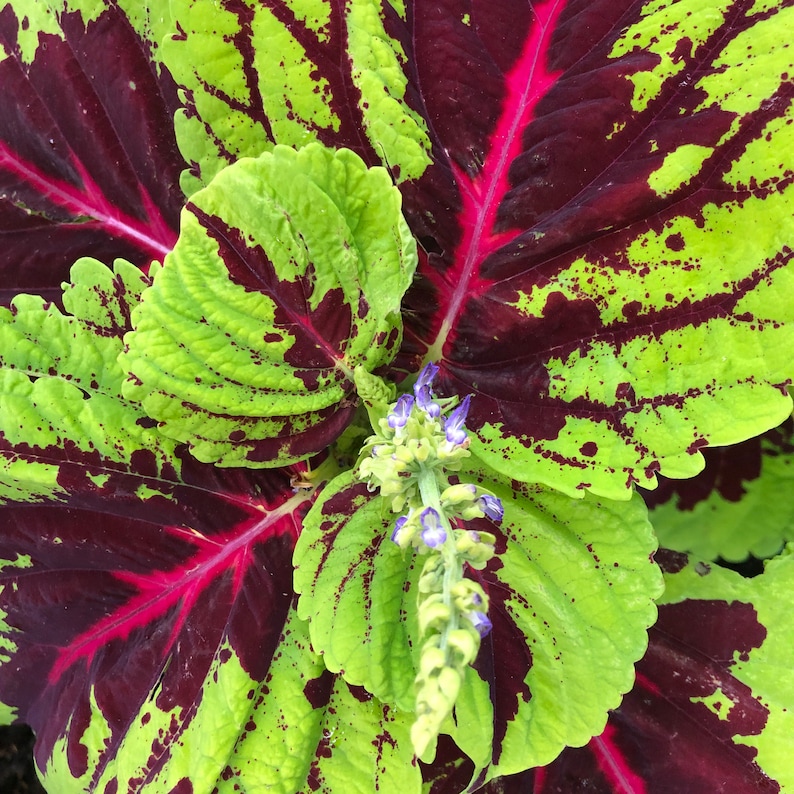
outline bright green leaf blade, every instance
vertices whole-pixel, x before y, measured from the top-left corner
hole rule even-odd
[[[452,733],[463,748],[470,748],[480,769],[491,766],[488,776],[504,775],[549,762],[567,745],[582,745],[604,728],[608,710],[616,707],[633,682],[633,666],[646,650],[647,629],[656,619],[654,599],[662,591],[661,576],[651,558],[656,545],[642,500],[637,496],[629,502],[600,502],[590,495],[581,501],[539,486],[512,489],[492,473],[474,471],[461,474],[462,479],[475,479],[502,499],[506,515],[499,529],[484,521],[481,528],[497,532],[497,557],[480,576],[491,600],[492,634],[484,640],[477,663],[478,674],[489,683],[492,703],[477,684],[461,696],[461,718]],[[313,646],[330,668],[401,708],[412,707],[410,683],[415,674],[413,649],[418,647],[413,569],[389,538],[394,519],[383,498],[372,494],[348,472],[335,479],[321,494],[307,518],[295,554],[295,589],[300,592],[299,613],[309,620]],[[477,710],[489,729],[466,718]],[[491,749],[485,753],[480,746],[485,736]]]
[[[254,697],[249,703],[249,712],[238,740],[217,785],[219,794],[238,791],[242,780],[248,792],[266,791],[275,794],[294,794],[304,783],[315,759],[315,752],[322,743],[326,709],[334,679],[310,648],[307,625],[292,610],[289,614],[281,637],[270,665],[266,685],[260,685]]]
[[[421,790],[421,772],[413,757],[410,730],[413,715],[409,712],[401,712],[381,703],[362,690],[352,689],[338,676],[326,712],[322,740],[317,749],[317,758],[310,771],[307,784],[301,789],[300,794],[372,794],[376,792],[398,792],[406,794],[418,794]]]
[[[661,545],[666,548],[689,553],[698,558],[710,560],[719,557],[729,561],[739,562],[751,555],[761,558],[770,557],[779,552],[785,541],[794,539],[794,503],[788,498],[794,479],[794,448],[792,444],[792,421],[788,421],[761,437],[730,448],[705,450],[706,469],[692,480],[662,483],[660,493],[652,492],[646,496],[654,506],[650,515]],[[666,501],[659,499],[664,493]]]
[[[180,238],[133,317],[135,331],[126,338],[128,349],[121,362],[131,374],[124,386],[125,396],[140,401],[167,436],[189,443],[197,459],[226,466],[277,466],[303,459],[326,448],[350,420],[354,407],[353,371],[358,365],[370,371],[391,361],[401,340],[400,300],[411,281],[416,262],[416,245],[400,213],[401,197],[383,168],[368,168],[349,150],[334,152],[315,143],[297,152],[282,145],[256,159],[244,159],[226,169],[205,189],[194,195],[183,214]]]
[[[121,398],[123,372],[115,360],[123,347],[122,334],[129,329],[129,315],[150,279],[124,260],[117,260],[112,271],[94,259],[82,259],[72,267],[72,283],[65,285],[64,304],[69,316],[36,296],[20,295],[13,301],[11,310],[0,308],[0,501],[34,502],[68,498],[69,488],[64,484],[70,477],[91,478],[100,486],[112,473],[132,468],[134,456],[152,454],[156,470],[179,470],[173,442],[160,436],[140,407]]]
[[[172,0],[171,11],[179,32],[163,44],[164,57],[183,94],[186,108],[175,117],[177,139],[190,168],[183,173],[182,186],[188,195],[207,183],[225,166],[244,156],[257,156],[279,144],[300,147],[317,140],[329,146],[353,148],[370,163],[388,163],[399,180],[418,178],[429,164],[430,144],[424,119],[406,103],[405,55],[400,45],[385,33],[382,4],[364,0],[344,4],[335,0],[313,0],[301,3],[245,2],[220,7],[211,0]]]
[[[739,685],[735,690],[723,691],[717,688],[696,700],[713,709],[719,708],[727,719],[735,704],[729,691],[741,694],[742,685],[749,687],[752,696],[767,712],[766,723],[760,732],[754,730],[745,736],[740,732],[733,736],[734,744],[756,748],[755,763],[773,780],[779,783],[782,791],[794,790],[794,768],[791,763],[791,738],[794,733],[794,672],[791,661],[794,651],[794,601],[792,597],[792,582],[794,578],[794,550],[790,546],[781,556],[768,562],[762,575],[749,579],[723,568],[692,562],[678,572],[666,576],[666,591],[659,604],[681,604],[686,601],[700,601],[707,605],[725,606],[750,605],[757,616],[760,644],[745,654],[736,653],[734,659],[714,661],[725,667]],[[724,630],[730,630],[726,622]]]
[[[310,648],[308,626],[291,611],[265,681],[254,698],[244,730],[217,785],[219,794],[232,794],[242,787],[249,793],[292,794],[297,791],[354,794],[370,794],[375,791],[419,792],[421,774],[413,763],[409,734],[411,715],[398,713],[359,690],[352,690],[341,678],[332,676]]]
[[[656,619],[655,599],[662,590],[661,574],[651,558],[657,545],[642,500],[637,496],[628,502],[603,501],[587,495],[582,501],[536,485],[513,491],[498,481],[487,479],[482,483],[502,499],[506,511],[502,527],[507,536],[506,550],[498,556],[504,567],[495,572],[498,583],[489,589],[492,606],[503,596],[502,615],[494,613],[494,621],[505,618],[525,636],[532,663],[525,676],[515,716],[506,720],[507,729],[489,777],[509,774],[549,763],[566,746],[581,746],[603,730],[609,709],[614,709],[633,684],[634,665],[647,648],[647,629]],[[502,651],[494,641],[493,664],[497,671],[511,651],[508,643]],[[494,637],[500,636],[495,624]]]
[[[264,683],[249,676],[228,640],[219,646],[204,679],[201,697],[187,719],[181,708],[161,704],[156,685],[109,762],[97,770],[97,762],[112,731],[93,697],[91,722],[79,740],[88,752],[88,770],[83,778],[75,779],[69,766],[67,739],[58,744],[42,778],[49,791],[68,792],[101,791],[110,785],[127,792],[172,791],[189,782],[192,792],[294,794],[298,791],[355,794],[370,794],[374,791],[420,792],[422,775],[413,762],[409,734],[411,714],[399,714],[361,691],[351,690],[341,678],[334,679],[309,648],[307,626],[290,610]],[[182,725],[178,739],[170,744],[167,761],[152,775],[147,766],[163,737],[174,733],[175,725]]]
[[[89,761],[85,779],[75,780],[68,764],[67,739],[57,745],[43,777],[48,790],[61,792],[100,791],[107,785],[117,786],[119,791],[169,791],[189,780],[193,792],[230,791],[242,781],[248,792],[271,791],[293,794],[305,780],[321,735],[325,702],[313,703],[314,691],[324,672],[321,662],[308,650],[301,624],[291,612],[268,674],[269,687],[253,679],[241,664],[240,658],[226,639],[217,649],[204,679],[198,706],[187,715],[182,707],[161,703],[156,684],[110,759],[96,769],[111,729],[93,697],[91,724],[80,739],[88,751]],[[147,768],[153,752],[166,735],[173,739],[174,725],[182,725],[177,741],[170,743],[166,761],[153,776]]]
[[[415,669],[410,637],[416,633],[415,594],[404,584],[415,577],[410,556],[406,556],[388,539],[393,518],[384,499],[371,496],[352,470],[340,475],[325,487],[307,516],[294,555],[295,566],[294,587],[301,596],[298,606],[299,616],[309,620],[313,647],[320,653],[329,670],[341,673],[350,684],[363,687],[380,699],[402,710],[413,710]]]

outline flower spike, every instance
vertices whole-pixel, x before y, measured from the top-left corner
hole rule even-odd
[[[477,504],[485,515],[488,518],[497,523],[502,521],[504,514],[504,508],[500,500],[496,497],[490,494],[484,494],[477,499]]]
[[[441,406],[432,400],[433,393],[429,385],[425,385],[420,389],[416,390],[416,402],[418,406],[433,418],[438,418],[441,413]]]
[[[480,611],[475,611],[466,615],[480,636],[482,638],[488,635],[492,628],[492,623],[486,614]]]
[[[432,383],[439,370],[439,366],[430,361],[421,371],[414,386],[414,393],[418,396],[419,391],[426,387],[427,387],[431,396],[433,396],[432,388]]]
[[[465,425],[472,395],[465,396],[455,408],[456,397],[437,398],[431,387],[440,367],[431,362],[422,369],[410,394],[403,394],[392,404],[386,417],[378,417],[376,433],[365,442],[357,473],[370,490],[379,490],[397,516],[390,538],[402,551],[412,547],[426,557],[417,584],[417,623],[423,640],[416,680],[416,717],[410,734],[416,756],[421,756],[435,743],[442,726],[454,708],[467,666],[476,660],[482,638],[492,629],[488,614],[488,598],[481,581],[466,574],[483,570],[495,554],[495,535],[485,531],[468,529],[464,522],[485,517],[498,523],[505,512],[499,499],[473,483],[462,481],[457,473],[461,471],[464,459],[470,455],[468,434]]]
[[[408,516],[403,515],[397,518],[395,522],[394,528],[391,536],[391,540],[399,545],[399,541],[401,532],[408,520]]]

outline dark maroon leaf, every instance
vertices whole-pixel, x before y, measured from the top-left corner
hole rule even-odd
[[[790,209],[764,231],[752,208],[784,197],[784,181],[761,176],[774,153],[752,148],[787,111],[794,71],[784,50],[766,50],[770,95],[763,100],[748,87],[765,66],[736,54],[775,25],[794,33],[791,15],[780,8],[761,13],[737,1],[715,10],[651,7],[636,1],[503,2],[413,4],[405,28],[394,27],[409,51],[417,103],[428,120],[435,150],[444,152],[416,183],[402,185],[406,215],[425,251],[420,280],[405,302],[414,320],[408,329],[402,365],[410,372],[427,359],[440,361],[439,384],[449,393],[475,393],[470,420],[490,464],[514,473],[520,459],[523,475],[569,489],[588,488],[612,496],[634,481],[651,486],[660,467],[674,477],[696,473],[699,449],[707,443],[733,443],[775,425],[787,410],[781,393],[768,389],[769,415],[756,414],[756,431],[729,418],[740,398],[733,394],[721,420],[720,387],[781,386],[789,371],[782,360],[763,371],[742,365],[730,349],[743,333],[781,327],[774,307],[753,297],[760,284],[782,281],[792,246],[778,235]],[[709,252],[702,244],[722,234],[755,228],[760,249],[734,261],[730,242]],[[697,363],[679,352],[704,345],[705,338],[720,346],[736,367],[727,373],[704,347]],[[674,431],[664,417],[673,411],[693,416],[692,424]],[[690,290],[691,270],[701,271],[700,289]],[[780,165],[787,186],[791,167]],[[738,178],[740,169],[760,176]]]
[[[0,252],[0,301],[7,304],[17,292],[33,291],[55,300],[72,263],[80,256],[91,255],[108,262],[119,256],[141,265],[163,257],[175,243],[179,212],[184,200],[178,183],[183,163],[175,143],[172,117],[178,105],[175,86],[167,70],[155,58],[155,42],[136,29],[118,5],[109,3],[94,19],[86,20],[79,11],[58,13],[38,5],[36,15],[19,17],[10,3],[0,9],[0,66],[0,232],[4,243]],[[163,12],[151,11],[152,18]]]
[[[287,473],[222,471],[184,459],[180,477],[158,484],[164,495],[143,499],[107,494],[96,488],[73,489],[72,506],[32,505],[5,508],[6,530],[0,539],[0,556],[13,561],[21,548],[29,558],[22,569],[8,566],[0,573],[3,612],[17,647],[12,662],[0,666],[1,699],[37,732],[36,756],[43,770],[59,738],[67,736],[71,772],[79,778],[89,765],[80,739],[87,726],[91,697],[108,721],[110,734],[98,772],[114,757],[129,728],[131,719],[154,690],[158,709],[179,709],[188,723],[211,663],[226,642],[233,648],[246,672],[256,681],[264,680],[292,598],[290,559],[302,512],[308,504],[305,492],[292,495]],[[175,736],[162,737],[165,752]],[[163,760],[152,755],[153,772]],[[139,484],[147,480],[144,472],[137,474]]]
[[[768,712],[748,688],[732,678],[730,671],[735,653],[745,658],[750,650],[763,642],[765,633],[750,604],[690,601],[660,608],[660,620],[652,630],[649,651],[637,668],[637,685],[612,716],[604,734],[592,740],[586,748],[566,750],[551,766],[535,773],[534,790],[539,793],[586,791],[601,794],[628,792],[635,794],[757,794],[780,791],[779,785],[763,773],[754,762],[755,750],[730,741],[735,734],[759,734],[766,722]],[[717,687],[735,704],[726,715],[715,713],[692,698],[705,698],[714,693]]]

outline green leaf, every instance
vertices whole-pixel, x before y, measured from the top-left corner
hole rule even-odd
[[[778,553],[785,541],[794,539],[794,502],[788,498],[794,478],[794,449],[791,444],[792,424],[788,421],[775,431],[732,448],[707,451],[707,468],[695,479],[671,485],[676,497],[655,506],[649,514],[662,547],[689,553],[698,558],[712,560],[718,557],[735,562],[742,561],[750,555],[760,558],[770,557]],[[751,471],[750,476],[740,481],[743,463]],[[705,496],[696,501],[691,497],[701,493]],[[757,464],[761,470],[752,471]]]
[[[363,687],[378,698],[403,710],[413,711],[415,702],[414,693],[415,665],[411,647],[417,636],[415,609],[416,596],[405,581],[414,581],[419,572],[413,570],[411,556],[404,556],[397,546],[389,541],[390,527],[394,518],[385,499],[370,494],[352,470],[341,474],[325,486],[306,518],[294,555],[294,588],[301,595],[298,605],[299,616],[309,620],[313,647],[322,657],[329,670],[341,673],[350,684]]]
[[[502,564],[489,591],[493,603],[503,595],[503,616],[523,635],[533,662],[524,679],[526,686],[512,719],[499,713],[506,706],[498,701],[494,719],[508,723],[500,754],[495,754],[489,777],[509,774],[549,763],[567,746],[581,746],[603,730],[609,709],[615,709],[634,681],[634,663],[641,658],[647,646],[647,629],[656,619],[655,599],[662,592],[662,576],[651,558],[657,545],[642,500],[636,495],[628,502],[603,501],[589,495],[580,501],[541,486],[527,486],[514,490],[497,480],[486,478],[481,483],[502,500],[506,513],[501,527],[507,538],[507,547],[498,557]],[[502,648],[494,641],[493,664],[496,671],[515,648],[515,635]],[[499,628],[495,626],[494,639],[499,637]]]
[[[461,481],[476,481],[501,499],[506,513],[500,528],[482,520],[469,523],[497,534],[497,556],[479,576],[491,600],[492,632],[483,642],[476,666],[480,678],[470,676],[460,702],[457,725],[448,727],[462,748],[469,749],[479,768],[491,767],[487,777],[509,774],[551,761],[567,745],[581,746],[604,728],[608,710],[616,707],[633,682],[633,665],[645,652],[648,628],[656,617],[654,599],[662,590],[661,575],[651,559],[656,543],[640,497],[627,502],[600,501],[590,495],[579,501],[542,486],[510,486],[491,472],[477,469],[461,473]],[[295,554],[295,589],[300,593],[299,614],[309,620],[313,647],[331,669],[401,709],[413,707],[410,684],[415,674],[413,649],[417,647],[415,571],[389,538],[394,518],[382,497],[372,495],[347,471],[324,489],[307,517]]]
[[[735,718],[741,724],[742,713],[732,714],[734,707],[740,712],[744,686],[749,688],[749,696],[767,712],[766,723],[758,733],[757,726],[745,733],[739,730],[733,737],[734,744],[756,748],[755,762],[767,776],[779,783],[781,792],[794,789],[794,768],[791,763],[791,737],[794,733],[794,672],[790,663],[794,652],[794,600],[792,596],[792,582],[794,578],[794,548],[790,545],[781,556],[768,562],[762,575],[747,580],[734,572],[716,566],[692,561],[678,572],[666,575],[666,590],[659,604],[682,604],[686,601],[699,601],[705,605],[734,607],[744,605],[750,606],[757,617],[760,642],[747,653],[736,652],[734,658],[714,660],[721,666],[725,666],[737,685],[720,689],[718,680],[713,681],[714,691],[696,699],[724,719]],[[727,621],[713,630],[730,632],[732,627]]]
[[[219,794],[239,790],[240,781],[245,780],[247,792],[262,790],[278,794],[292,794],[303,785],[315,756],[315,751],[322,743],[327,708],[333,680],[320,659],[311,651],[306,624],[292,610],[289,614],[282,634],[269,668],[265,685],[258,685],[254,698],[248,702],[249,713],[239,723],[246,730],[241,734],[217,785]]]
[[[34,59],[36,52],[41,45],[41,34],[49,34],[65,38],[61,24],[64,14],[79,14],[85,26],[95,21],[107,8],[108,4],[101,0],[47,0],[47,2],[30,2],[15,5],[22,6],[25,21],[19,32],[20,55],[24,62],[29,63]],[[149,0],[117,0],[115,4],[121,9],[131,25],[149,47],[154,60],[159,63],[158,52],[160,43],[165,34],[172,29],[168,3],[156,2]]]
[[[160,436],[141,409],[120,397],[124,373],[115,361],[123,346],[122,336],[129,327],[129,314],[150,280],[125,260],[116,260],[113,271],[94,259],[82,258],[71,268],[71,283],[64,285],[63,303],[68,315],[34,295],[18,295],[9,309],[0,308],[0,502],[37,502],[48,499],[67,500],[69,477],[91,478],[100,484],[109,477],[108,461],[124,471],[133,467],[133,459],[143,452],[154,455],[155,470],[179,470],[173,442]]]
[[[212,0],[173,0],[170,8],[179,32],[163,43],[164,58],[183,94],[185,107],[174,120],[180,148],[191,167],[183,173],[182,186],[188,196],[207,183],[225,166],[242,157],[257,156],[279,144],[297,147],[318,141],[330,146],[354,148],[371,163],[382,161],[390,166],[399,180],[418,178],[430,163],[430,144],[425,121],[405,100],[407,81],[403,68],[406,57],[400,45],[385,33],[382,4],[364,0],[346,4],[324,0],[283,4],[244,2],[220,6]]]
[[[322,740],[317,749],[317,757],[310,770],[307,783],[299,794],[371,794],[378,791],[417,794],[421,791],[421,772],[414,760],[410,734],[412,714],[398,711],[380,702],[363,691],[350,688],[341,677],[337,677],[325,715]]]
[[[127,398],[139,400],[167,436],[189,443],[197,459],[225,466],[279,466],[308,457],[326,448],[350,421],[355,405],[354,369],[358,366],[370,371],[391,361],[401,341],[400,302],[416,267],[416,245],[400,213],[400,196],[384,168],[368,169],[352,151],[332,151],[314,143],[297,152],[282,145],[256,159],[244,159],[222,171],[208,187],[193,196],[183,213],[180,238],[134,315],[135,332],[125,337],[128,348],[121,362],[131,374],[123,389]]]
[[[362,692],[351,690],[341,678],[334,679],[309,647],[307,626],[290,610],[264,683],[251,677],[227,640],[217,650],[203,682],[201,700],[187,721],[180,705],[159,697],[158,683],[136,715],[110,762],[97,769],[97,761],[111,732],[108,722],[91,696],[91,723],[79,739],[89,758],[87,773],[77,781],[69,764],[68,738],[60,740],[42,776],[48,790],[62,792],[101,791],[111,784],[125,791],[171,791],[189,781],[192,792],[236,792],[286,794],[305,792],[368,794],[374,790],[420,792],[422,779],[418,767],[411,765],[410,715],[400,714]],[[183,724],[178,741],[171,746],[168,761],[153,775],[148,766],[163,736],[174,730],[174,724]]]

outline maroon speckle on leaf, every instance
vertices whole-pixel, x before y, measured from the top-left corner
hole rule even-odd
[[[314,709],[322,708],[329,703],[334,677],[328,670],[324,670],[320,677],[307,681],[303,691],[307,700]]]
[[[682,251],[685,247],[685,242],[683,236],[679,233],[668,235],[665,239],[665,244],[667,248],[673,251]]]

